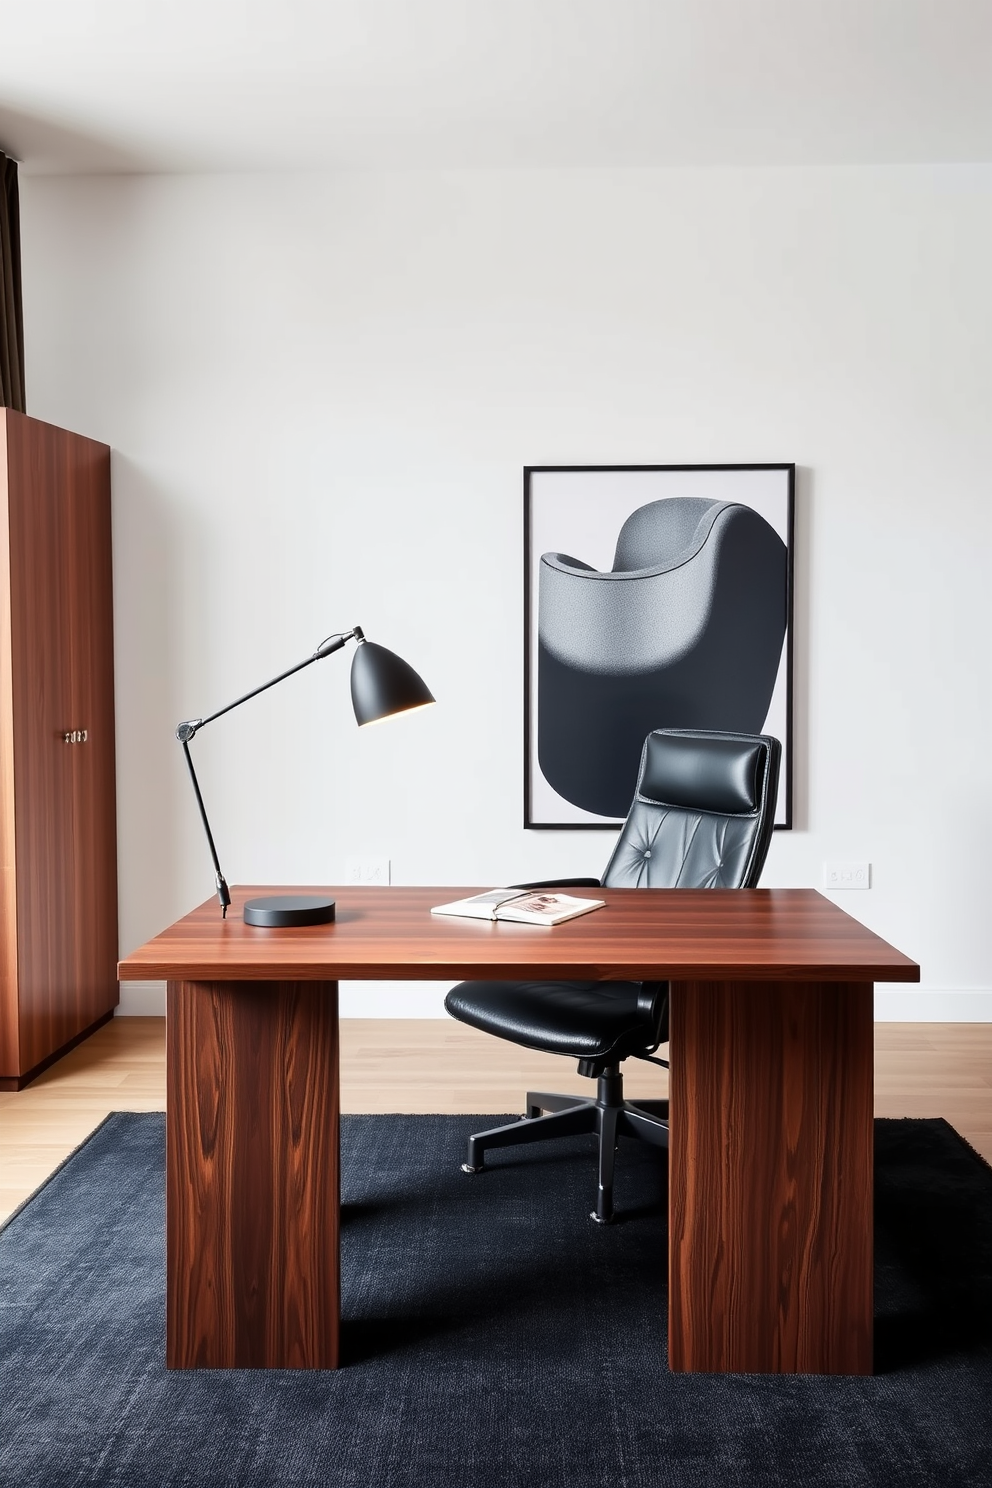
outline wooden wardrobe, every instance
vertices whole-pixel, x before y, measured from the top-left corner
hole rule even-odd
[[[0,1089],[16,1089],[110,1016],[118,1000],[116,961],[118,953],[110,469],[109,447],[5,408],[0,410]]]

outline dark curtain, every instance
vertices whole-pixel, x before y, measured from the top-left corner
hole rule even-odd
[[[0,151],[0,405],[25,413],[23,316],[22,306],[18,182],[16,163]]]

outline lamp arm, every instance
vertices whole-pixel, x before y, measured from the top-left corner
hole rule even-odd
[[[177,726],[176,735],[180,742],[191,740],[201,728],[306,667],[342,648],[349,639],[364,640],[364,634],[360,626],[348,632],[333,635],[323,641],[313,654],[204,718],[199,718],[182,722]]]
[[[186,738],[180,738],[204,829],[215,869],[215,882],[219,900],[222,910],[222,917],[226,919],[226,913],[231,901],[229,888],[220,866],[216,848]]]
[[[229,887],[221,869],[216,848],[189,749],[189,743],[201,728],[302,669],[342,648],[350,638],[362,642],[365,638],[362,629],[356,626],[349,632],[335,634],[325,639],[312,655],[208,716],[184,721],[177,725],[176,736],[182,746],[215,870],[215,881],[223,918],[231,902]]]

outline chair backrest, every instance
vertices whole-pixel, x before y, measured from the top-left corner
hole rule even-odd
[[[730,503],[703,498],[675,497],[651,502],[633,512],[625,521],[619,532],[612,572],[627,572],[653,567],[673,567],[688,560],[696,553],[708,535],[716,518]]]
[[[648,735],[643,747],[635,796],[618,842],[601,881],[607,887],[747,888],[756,885],[770,844],[776,802],[781,752],[780,742],[771,736],[663,728]]]

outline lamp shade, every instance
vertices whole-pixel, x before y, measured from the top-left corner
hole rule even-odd
[[[435,699],[417,672],[395,653],[373,642],[361,640],[355,651],[351,671],[351,693],[356,722],[361,726],[397,713],[433,703]]]

